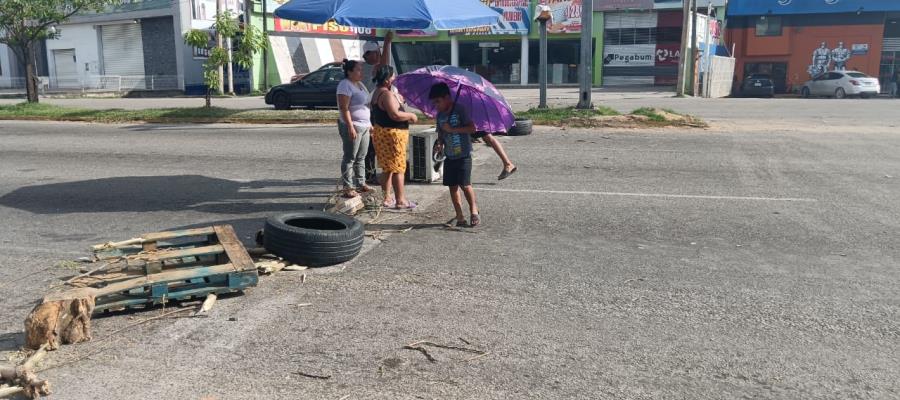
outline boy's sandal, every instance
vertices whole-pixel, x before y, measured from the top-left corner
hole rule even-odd
[[[413,202],[414,201],[407,200],[406,204],[402,205],[398,203],[396,204],[396,208],[400,210],[412,210],[416,208],[417,207],[417,203]]]
[[[372,187],[371,187],[367,185],[360,186],[362,187],[357,188],[357,191],[361,193],[369,193],[373,191]]]
[[[456,220],[456,226],[459,227],[465,227],[469,226],[469,223],[464,219],[458,219],[460,220]]]
[[[475,214],[471,215],[471,221],[470,225],[471,227],[475,227],[479,225],[480,223],[480,219],[478,214]]]
[[[358,192],[352,189],[348,189],[343,192],[342,197],[350,199],[360,196]]]
[[[517,167],[514,167],[514,168],[508,171],[504,168],[500,175],[498,176],[498,180],[503,180],[507,178],[517,171]]]

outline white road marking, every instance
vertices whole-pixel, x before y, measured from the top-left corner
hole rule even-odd
[[[791,198],[740,196],[691,195],[643,193],[607,192],[578,191],[545,190],[523,189],[509,189],[487,188],[479,186],[478,191],[486,191],[516,193],[564,194],[573,195],[615,196],[632,197],[666,198],[679,199],[696,199],[719,200],[758,201],[802,202],[817,202],[817,199],[805,198]]]

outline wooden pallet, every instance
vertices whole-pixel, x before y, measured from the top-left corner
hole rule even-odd
[[[94,262],[88,265],[89,272],[66,281],[70,287],[47,295],[26,320],[28,346],[35,349],[48,342],[53,349],[60,343],[73,343],[90,340],[90,317],[96,314],[116,310],[145,308],[173,301],[203,298],[212,293],[217,294],[236,292],[258,284],[257,267],[229,224],[181,231],[151,233],[126,241],[93,246]]]

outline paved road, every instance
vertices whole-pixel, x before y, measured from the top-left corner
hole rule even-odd
[[[371,230],[418,227],[409,233],[392,235],[342,270],[314,271],[302,285],[298,274],[279,274],[243,296],[220,300],[209,318],[152,321],[96,342],[66,347],[53,354],[47,366],[78,360],[44,372],[61,398],[313,398],[336,399],[479,398],[602,398],[667,399],[772,398],[900,398],[900,307],[897,239],[900,228],[900,139],[892,127],[900,118],[884,109],[879,119],[860,119],[883,101],[853,101],[816,123],[810,112],[770,109],[778,114],[720,122],[711,130],[597,131],[539,128],[534,135],[506,141],[522,172],[501,184],[494,180],[500,164],[486,149],[479,149],[474,176],[485,226],[469,231],[450,231],[437,226],[451,216],[440,188],[416,187],[416,196],[428,203],[416,215],[394,214]],[[229,221],[248,239],[264,214],[321,205],[335,181],[338,140],[331,128],[252,126],[123,126],[3,122],[0,131],[0,297],[0,350],[13,350],[21,341],[21,320],[45,287],[71,272],[52,265],[79,255],[90,244],[148,231]],[[434,363],[402,346],[421,339],[490,351],[482,358],[454,350],[430,349]],[[95,319],[98,339],[149,314],[155,312]],[[732,105],[711,110],[710,118],[724,120],[737,112]],[[821,101],[803,107],[828,107],[839,102]],[[304,377],[296,373],[332,376],[326,380]]]

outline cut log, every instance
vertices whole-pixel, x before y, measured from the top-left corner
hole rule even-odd
[[[0,398],[7,397],[21,393],[30,398],[35,399],[50,394],[50,384],[45,380],[38,379],[34,371],[35,364],[43,358],[46,354],[47,345],[44,345],[19,366],[4,365],[0,365],[0,380],[8,382],[16,386],[8,388],[0,388]]]

